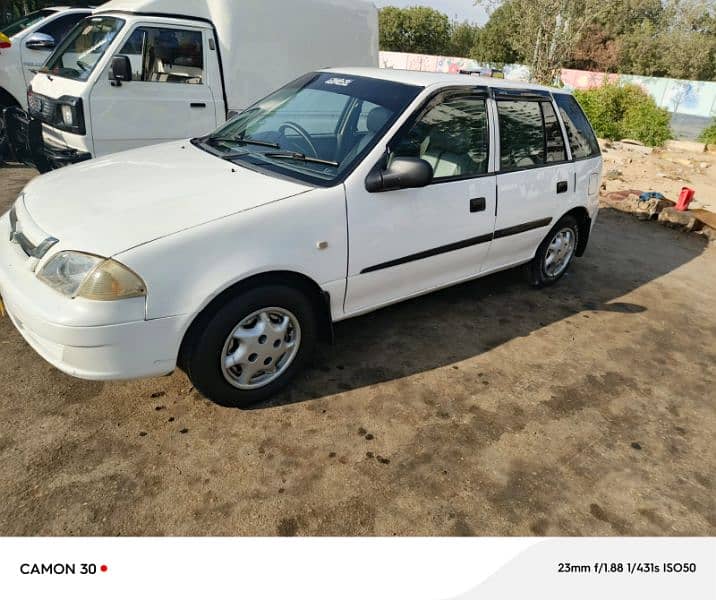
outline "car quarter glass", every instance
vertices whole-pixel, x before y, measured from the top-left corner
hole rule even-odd
[[[555,101],[559,107],[560,113],[566,129],[571,149],[572,155],[574,159],[585,159],[600,156],[601,153],[597,139],[583,111],[574,97],[566,94],[554,94]]]

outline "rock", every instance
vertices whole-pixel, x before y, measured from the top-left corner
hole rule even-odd
[[[710,167],[710,163],[706,162],[702,162],[698,164],[701,169],[707,169]]]
[[[640,220],[650,220],[658,217],[659,215],[664,209],[673,207],[675,203],[666,199],[651,199],[646,201],[642,201],[638,200],[635,209],[634,213]]]
[[[698,231],[703,225],[691,211],[677,211],[673,206],[662,210],[659,215],[659,222],[671,228],[686,232]]]
[[[706,151],[712,153],[716,153],[716,144],[708,144],[706,147]]]
[[[606,172],[605,177],[606,179],[610,180],[614,180],[618,179],[622,176],[622,172],[617,169],[611,169]]]
[[[699,233],[708,239],[712,243],[716,243],[716,229],[706,226],[705,224]]]

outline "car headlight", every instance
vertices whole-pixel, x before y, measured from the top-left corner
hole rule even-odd
[[[38,278],[57,291],[71,298],[81,297],[85,299],[101,301],[111,301],[146,296],[146,287],[141,278],[132,271],[117,261],[79,252],[67,251],[59,253],[49,260],[38,274]]]
[[[74,111],[73,107],[67,104],[61,104],[60,109],[61,117],[64,125],[68,127],[72,127],[76,126],[76,120]]]

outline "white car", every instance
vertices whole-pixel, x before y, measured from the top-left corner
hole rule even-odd
[[[0,291],[10,318],[31,346],[58,369],[83,379],[104,380],[166,375],[181,365],[199,391],[221,405],[244,406],[266,399],[287,384],[308,359],[318,339],[330,339],[333,323],[415,296],[525,263],[534,286],[555,283],[585,248],[597,215],[602,158],[590,124],[572,96],[560,90],[466,76],[358,68],[312,72],[265,98],[207,137],[134,150],[77,165],[32,180],[0,223]]]
[[[75,25],[93,11],[88,8],[75,8],[63,6],[47,8],[33,12],[10,23],[0,27],[0,162],[4,154],[5,148],[3,113],[4,108],[13,106],[27,108],[27,87],[35,75],[34,71],[42,67],[56,46]]]

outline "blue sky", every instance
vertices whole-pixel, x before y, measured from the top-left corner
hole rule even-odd
[[[487,21],[487,16],[483,9],[473,5],[473,0],[373,0],[378,7],[391,6],[405,7],[418,5],[431,7],[448,15],[451,19],[455,17],[460,21],[467,20],[482,24]]]

